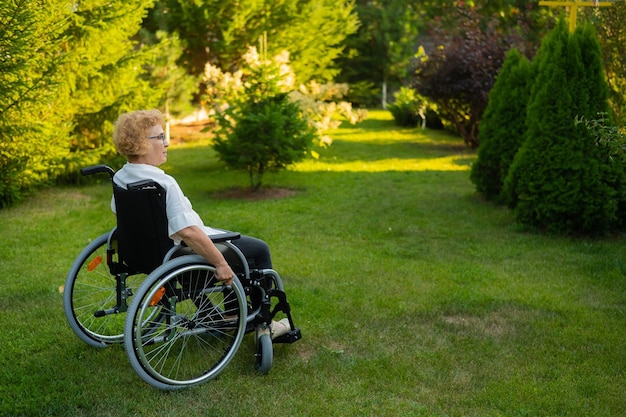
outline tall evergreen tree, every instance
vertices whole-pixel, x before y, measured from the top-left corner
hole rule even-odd
[[[63,85],[71,106],[66,107],[67,119],[74,121],[71,139],[71,156],[64,161],[69,171],[74,171],[80,165],[97,162],[103,157],[109,157],[115,154],[110,137],[112,130],[112,123],[120,113],[140,108],[152,108],[157,106],[164,94],[163,86],[150,83],[150,71],[158,61],[157,48],[151,48],[138,42],[135,38],[141,28],[141,24],[154,0],[116,0],[105,2],[101,0],[84,0],[76,4],[70,17],[71,25],[65,33],[67,53],[72,58],[62,69],[65,81]]]
[[[490,93],[487,107],[479,124],[478,140],[480,144],[477,161],[472,165],[471,179],[475,184],[478,191],[488,199],[501,200],[500,195],[504,181],[514,157],[522,143],[526,129],[526,109],[532,81],[531,62],[514,47],[507,54],[502,68]]]
[[[589,130],[575,123],[584,147],[582,151],[586,158],[581,168],[582,172],[580,188],[581,230],[585,233],[604,232],[619,225],[621,221],[617,216],[619,201],[618,190],[614,188],[615,184],[614,171],[616,167],[605,157],[606,149],[598,145],[594,136]],[[579,98],[578,118],[595,119],[609,113],[609,91],[599,43],[597,39],[595,30],[592,25],[581,25],[573,34],[569,43],[570,50],[569,55],[574,61],[572,66],[578,72],[572,72],[570,80],[573,85],[572,91],[576,92]]]
[[[99,162],[103,156],[112,156],[114,151],[110,138],[112,123],[120,112],[136,108],[157,106],[163,94],[162,87],[150,85],[149,67],[157,58],[156,49],[144,47],[133,39],[154,0],[84,0],[77,2],[62,0],[37,1],[13,0],[0,0],[0,46],[3,56],[0,60],[0,139],[3,144],[0,151],[0,207],[12,204],[27,190],[70,173],[87,164]]]
[[[0,207],[11,205],[28,189],[39,183],[48,179],[48,169],[53,166],[67,153],[65,140],[71,125],[58,112],[59,107],[64,105],[65,98],[55,93],[62,81],[58,69],[67,62],[67,56],[59,52],[64,39],[62,34],[69,24],[67,2],[63,0],[46,2],[47,8],[28,0],[15,1],[1,0],[0,8],[0,107]]]
[[[567,234],[602,234],[617,224],[616,214],[617,210],[616,192],[606,178],[606,171],[612,169],[603,165],[605,159],[589,131],[574,121],[578,118],[593,118],[608,108],[607,89],[599,53],[599,46],[592,29],[588,26],[579,26],[571,36],[565,23],[561,21],[544,41],[536,58],[537,76],[532,89],[528,106],[527,129],[524,141],[511,166],[504,187],[509,202],[514,208],[517,222],[527,228]]]

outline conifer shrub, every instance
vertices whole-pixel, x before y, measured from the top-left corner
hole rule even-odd
[[[353,109],[351,103],[337,100],[345,96],[348,90],[348,85],[331,83],[319,84],[314,81],[296,88],[296,77],[289,63],[289,53],[285,51],[269,59],[263,47],[260,53],[252,46],[242,58],[244,63],[240,69],[233,73],[224,72],[209,63],[206,67],[204,81],[206,85],[205,98],[215,114],[217,125],[213,147],[229,168],[248,171],[251,188],[257,191],[261,189],[264,174],[269,171],[282,169],[305,158],[308,154],[315,158],[320,157],[312,147],[325,147],[331,145],[332,139],[324,133],[341,125],[338,115],[354,125],[368,117],[365,109]]]
[[[219,127],[215,132],[213,147],[221,160],[234,169],[248,171],[251,189],[258,191],[262,188],[263,177],[266,172],[282,169],[303,159],[312,147],[318,133],[308,122],[298,104],[290,100],[289,93],[283,87],[290,77],[291,73],[285,62],[264,59],[259,61],[256,56],[250,58],[252,63],[246,70],[247,76],[240,90],[228,91],[231,95],[223,110],[215,114]]]
[[[606,114],[600,114],[598,118],[593,120],[577,119],[576,124],[582,123],[588,130],[591,134],[602,158],[602,166],[605,171],[604,179],[616,193],[618,227],[624,228],[626,225],[626,126],[621,130],[610,121]]]
[[[487,200],[502,201],[501,193],[504,180],[515,155],[522,143],[526,127],[526,109],[532,81],[532,71],[530,62],[517,48],[513,48],[507,53],[503,66],[496,79],[494,86],[490,92],[488,104],[479,125],[478,139],[480,144],[477,161],[473,164],[470,177],[476,188]]]
[[[213,146],[222,161],[232,168],[248,171],[251,188],[257,191],[261,189],[264,174],[269,171],[281,169],[303,159],[316,137],[316,133],[302,116],[298,105],[289,101],[288,95],[284,93],[261,98],[257,101],[251,100],[242,103],[235,120],[221,117],[222,128],[216,134]]]
[[[524,228],[563,234],[601,235],[620,225],[618,210],[619,204],[619,193],[615,187],[620,175],[614,165],[608,163],[605,147],[598,146],[594,135],[580,123],[576,123],[576,118],[594,119],[597,115],[608,111],[607,88],[599,52],[599,45],[592,28],[588,26],[579,26],[573,34],[569,34],[565,24],[562,20],[545,39],[535,60],[537,74],[530,94],[526,123],[527,128],[523,143],[515,157],[505,180],[503,192],[510,206],[514,208],[516,221]]]

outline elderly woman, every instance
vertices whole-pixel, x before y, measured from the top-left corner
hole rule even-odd
[[[168,142],[163,130],[164,120],[162,113],[157,110],[140,110],[120,115],[115,124],[113,139],[117,151],[129,161],[116,173],[113,179],[116,184],[124,188],[131,183],[148,179],[158,182],[166,190],[166,210],[168,221],[168,234],[175,243],[182,241],[195,252],[208,260],[216,269],[216,278],[228,284],[232,283],[234,273],[221,253],[208,236],[221,232],[204,225],[199,215],[194,211],[190,202],[185,196],[176,180],[158,167],[167,161]],[[271,269],[272,265],[269,247],[264,241],[248,236],[242,236],[231,243],[239,248],[246,258],[250,268],[263,269]],[[273,322],[274,337],[286,330],[288,326],[281,322]],[[111,207],[115,211],[114,200]]]

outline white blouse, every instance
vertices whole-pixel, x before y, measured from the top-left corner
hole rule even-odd
[[[168,220],[168,233],[170,238],[174,240],[175,244],[179,244],[181,240],[177,233],[181,230],[194,225],[204,229],[207,235],[215,235],[224,233],[224,231],[205,226],[201,218],[193,209],[190,201],[183,193],[180,187],[174,178],[159,168],[151,165],[143,164],[126,163],[121,169],[116,172],[113,179],[116,184],[126,189],[128,184],[144,180],[152,180],[160,184],[166,190],[166,212]],[[114,197],[112,198],[111,207],[114,213],[116,212]]]

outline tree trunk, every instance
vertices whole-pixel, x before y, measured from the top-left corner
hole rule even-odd
[[[383,109],[387,109],[387,85],[386,80],[387,79],[383,78],[382,87],[382,103],[381,101],[382,107]]]

